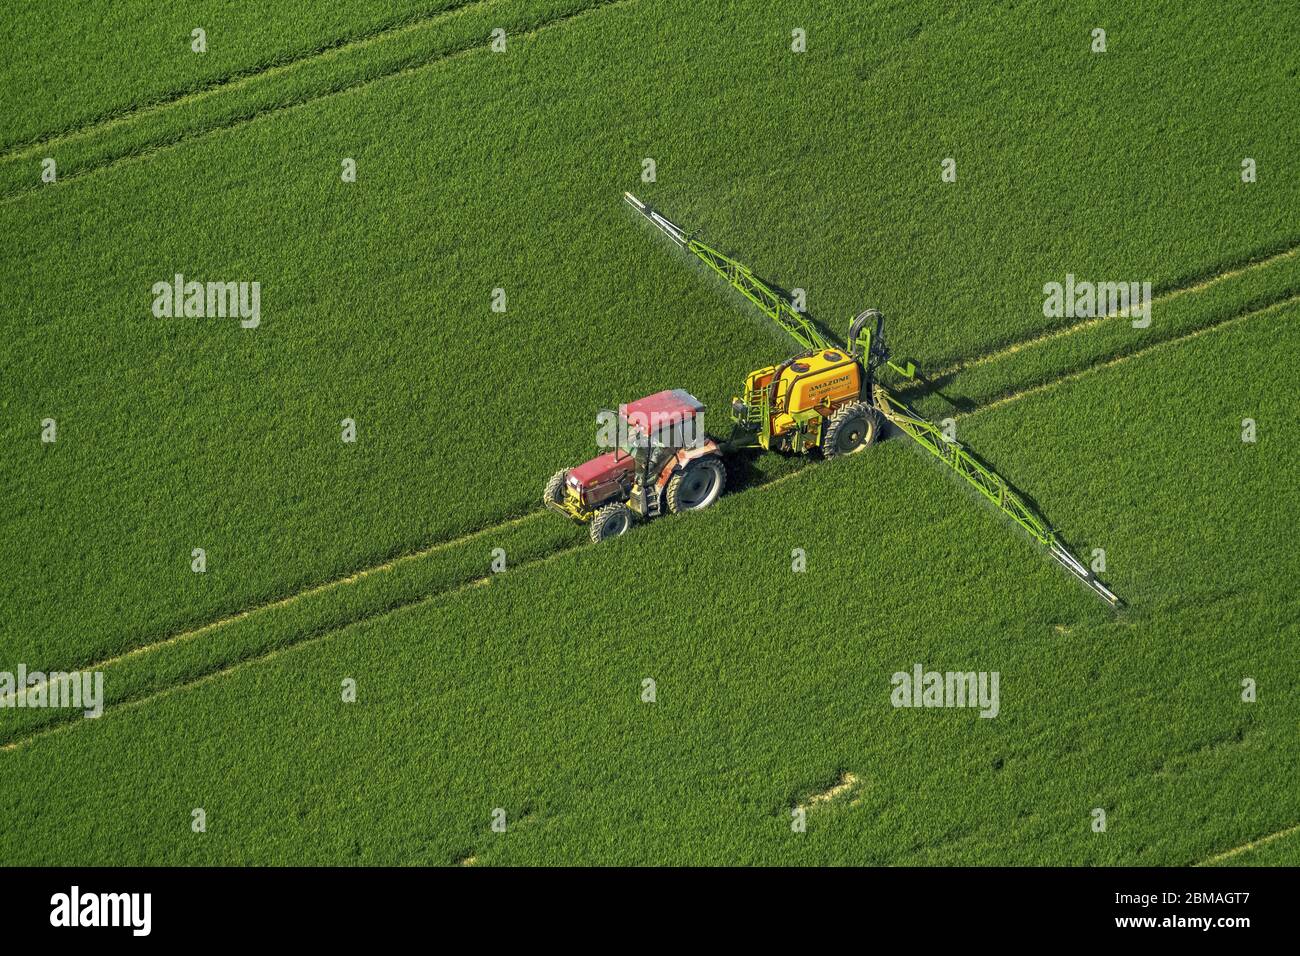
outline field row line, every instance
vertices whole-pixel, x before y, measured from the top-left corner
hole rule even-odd
[[[348,584],[390,569],[401,563],[423,557],[452,546],[547,515],[543,508],[529,513],[352,574],[210,623],[167,639],[140,647],[86,668],[98,669],[128,658],[152,652],[201,635],[254,614],[288,605],[301,599]],[[374,611],[347,623],[329,625],[322,630],[282,646],[142,696],[112,704],[111,709],[133,707],[208,681],[215,676],[230,674],[247,665],[270,659],[356,625],[446,596],[451,596],[472,588],[490,585],[500,575],[489,573],[468,582]],[[1111,358],[1089,367],[1005,396],[955,416],[965,417],[1000,407],[1077,380],[1088,375],[1148,356],[1158,350],[1173,346],[1300,302],[1299,294],[1132,352]],[[71,719],[38,730],[0,745],[0,751],[11,751],[50,734],[82,724],[82,720]],[[551,561],[580,547],[576,544],[562,547],[516,566],[517,571]],[[806,472],[806,465],[790,473],[756,485],[755,491],[776,487]]]
[[[441,551],[466,543],[491,532],[500,532],[529,522],[543,515],[545,511],[533,511],[520,516],[470,532],[356,571],[344,577],[331,580],[262,604],[254,606],[151,643],[141,645],[107,658],[66,670],[103,670],[128,660],[188,641],[215,630],[259,614],[287,606],[301,599],[309,598],[393,569],[408,562],[429,557]],[[17,690],[0,699],[6,703],[16,697]],[[49,682],[39,682],[28,689],[38,689],[47,686]]]
[[[488,48],[488,42],[477,41],[438,53],[421,61],[373,73],[355,82],[330,89],[309,93],[291,100],[251,110],[228,119],[178,133],[159,141],[148,142],[59,176],[54,184],[33,183],[0,195],[0,205],[8,204],[112,168],[124,162],[149,160],[161,153],[217,132],[237,128],[280,113],[364,88],[376,82],[409,75],[432,66],[459,60]],[[599,0],[593,4],[539,23],[532,28],[513,34],[517,38],[531,37],[604,9],[635,3],[639,0]],[[273,75],[270,70],[240,80],[233,84],[188,95],[195,99],[220,92]],[[287,70],[308,61],[302,60],[275,68]],[[381,37],[371,37],[350,47],[356,49]],[[428,21],[400,29],[414,30],[427,25]],[[332,48],[319,55],[324,56],[338,53],[341,48]],[[169,103],[149,109],[162,109],[174,105]]]
[[[1126,317],[1125,311],[1088,318],[1070,325],[1016,341],[969,359],[961,360],[926,377],[939,380],[970,369],[995,362],[1027,349],[1094,328],[1108,320]],[[1212,274],[1185,285],[1172,288],[1150,299],[1152,305],[1166,302],[1188,294],[1202,291],[1215,285],[1294,257],[1300,253],[1300,241],[1285,249]],[[923,383],[909,384],[899,391],[907,392],[922,387]]]
[[[174,106],[183,106],[196,100],[244,85],[263,77],[277,75],[309,61],[344,53],[438,22],[468,8],[489,4],[495,0],[461,0],[455,3],[394,21],[379,24],[366,31],[344,36],[297,54],[229,72],[180,90],[164,93],[154,100],[137,103],[98,115],[81,123],[39,134],[36,138],[8,144],[0,152],[0,161],[25,157],[66,141],[90,136],[128,123],[140,117]]]
[[[1078,370],[1030,387],[1009,393],[968,411],[965,416],[992,410],[1027,397],[1073,382],[1092,374],[1132,360],[1144,357],[1167,347],[1184,343],[1204,335],[1300,302],[1300,293],[1198,328],[1178,336],[1172,337],[1134,351],[1109,358]]]
[[[1194,865],[1200,867],[1212,865],[1237,856],[1293,834],[1300,833],[1300,824],[1296,824],[1287,828],[1259,838],[1215,855]]]
[[[347,629],[396,613],[423,605],[444,597],[450,598],[473,589],[487,587],[503,576],[496,573],[486,573],[459,584],[374,610],[345,623],[328,625],[283,645],[134,698],[129,698],[104,707],[104,711],[132,710],[151,702],[181,691],[208,683],[220,677],[227,676],[247,666],[267,661],[322,640]],[[88,720],[74,718],[51,724],[0,744],[0,752],[14,751],[35,741],[86,724]],[[583,545],[574,544],[564,546],[516,566],[516,570],[548,563]],[[546,512],[530,512],[529,518]],[[285,600],[296,600],[299,594]]]

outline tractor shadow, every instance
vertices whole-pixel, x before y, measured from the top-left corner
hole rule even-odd
[[[799,469],[800,465],[797,461],[788,461],[787,456],[765,452],[760,448],[748,448],[729,453],[725,460],[727,475],[725,494],[729,496],[740,494],[752,489],[764,486],[781,477]],[[760,462],[769,467],[759,467]],[[778,467],[770,467],[774,462]]]

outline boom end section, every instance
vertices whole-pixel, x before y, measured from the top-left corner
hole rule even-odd
[[[1053,536],[1049,551],[1052,557],[1104,601],[1113,609],[1118,611],[1124,607],[1124,602],[1101,582]]]
[[[688,238],[682,229],[628,191],[623,194],[624,201],[651,222],[680,246],[686,247]]]

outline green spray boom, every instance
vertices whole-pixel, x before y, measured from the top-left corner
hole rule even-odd
[[[866,346],[860,359],[868,369],[872,404],[885,418],[958,475],[1048,550],[1049,555],[1115,610],[1124,603],[1088,570],[1067,548],[1044,518],[1009,486],[1009,482],[932,422],[914,411],[870,375],[883,364],[910,379],[915,374],[914,364],[899,366],[891,361],[883,339],[883,315],[871,308],[857,315],[850,326],[848,351],[857,357],[858,338],[865,332]],[[807,352],[836,348],[792,303],[753,274],[748,267],[712,248],[627,191],[623,199],[677,244],[693,254],[754,304]]]

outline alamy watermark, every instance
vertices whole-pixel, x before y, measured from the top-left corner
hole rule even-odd
[[[678,449],[698,448],[704,444],[706,437],[698,415],[636,411],[628,412],[626,405],[622,405],[617,412],[605,409],[596,416],[597,430],[596,439],[597,447],[604,449],[620,449],[643,448],[655,446]]]
[[[153,301],[152,314],[159,318],[185,317],[190,318],[214,318],[239,317],[241,327],[248,329],[257,328],[260,323],[260,281],[186,281],[182,274],[176,273],[172,280],[161,280],[152,286]]]
[[[52,927],[121,927],[130,928],[135,937],[149,936],[151,929],[151,892],[98,893],[82,891],[78,885],[72,885],[68,893],[56,893],[50,898],[51,911],[49,920]]]
[[[921,663],[916,663],[911,672],[895,672],[891,679],[891,703],[896,708],[979,708],[981,718],[995,718],[1000,710],[999,686],[1000,672],[954,672],[926,671]]]
[[[1066,275],[1065,282],[1049,281],[1043,285],[1044,300],[1043,315],[1050,318],[1090,318],[1122,315],[1133,317],[1132,325],[1136,328],[1147,328],[1151,323],[1152,285],[1150,281],[1098,282],[1079,280],[1071,273]]]
[[[0,671],[0,708],[63,708],[82,709],[86,718],[97,718],[103,713],[103,671],[50,672],[28,671],[25,665],[19,663],[17,672]]]

